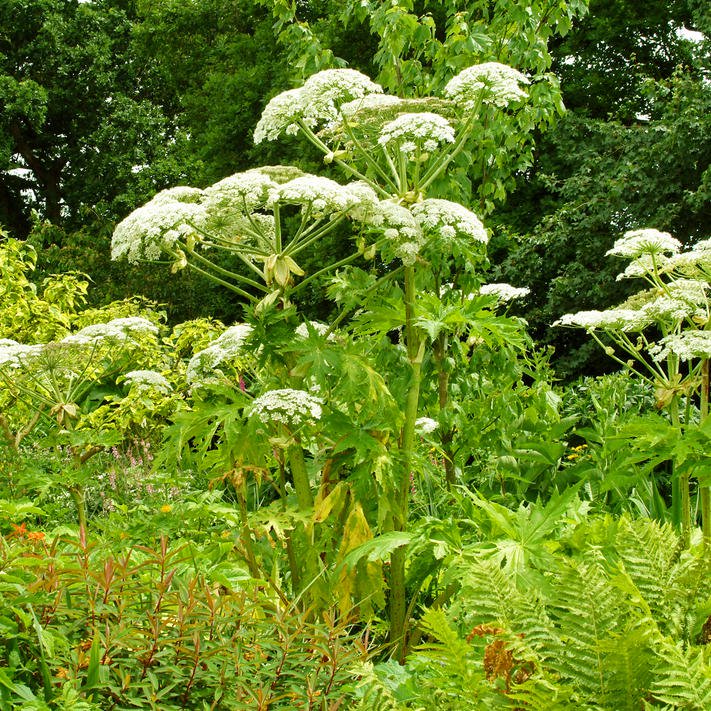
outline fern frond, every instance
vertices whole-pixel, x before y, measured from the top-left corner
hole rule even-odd
[[[625,570],[642,594],[655,618],[667,606],[669,599],[669,589],[673,582],[675,566],[678,559],[679,537],[670,525],[661,525],[649,519],[632,519],[624,515],[619,522],[615,543],[616,550],[624,565]]]
[[[648,618],[634,626],[601,642],[599,648],[604,660],[606,693],[602,701],[606,702],[606,707],[622,711],[638,711],[643,700],[648,693],[653,676],[654,656],[650,646],[650,640],[657,635],[657,629],[652,620]]]
[[[353,671],[361,678],[357,686],[361,694],[360,702],[357,707],[357,711],[402,711],[404,707],[399,704],[394,697],[391,687],[387,679],[381,678],[372,663],[367,662],[357,666]]]
[[[668,639],[657,652],[660,661],[651,691],[655,699],[676,708],[682,708],[691,711],[707,711],[711,706],[711,651],[702,647],[691,648],[685,651]]]
[[[551,648],[550,665],[559,672],[563,679],[575,684],[586,698],[603,698],[606,694],[606,660],[601,648],[604,641],[619,631],[625,622],[620,617],[620,603],[619,594],[610,584],[602,566],[598,562],[586,563],[570,560],[554,583],[548,611],[558,633],[558,643]]]
[[[662,633],[687,644],[693,641],[694,634],[709,614],[705,606],[699,607],[700,597],[709,602],[708,583],[708,565],[702,555],[695,555],[693,551],[680,552],[678,535],[668,523],[663,525],[648,519],[631,519],[625,516],[620,519],[615,545],[625,571],[641,593]],[[699,615],[705,616],[699,621]]]

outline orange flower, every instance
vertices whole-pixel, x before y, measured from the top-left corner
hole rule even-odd
[[[26,524],[24,522],[20,524],[12,524],[13,531],[10,535],[20,538],[24,538],[27,534]]]
[[[45,536],[44,532],[38,531],[31,531],[26,534],[27,539],[33,541],[40,541],[44,540]]]

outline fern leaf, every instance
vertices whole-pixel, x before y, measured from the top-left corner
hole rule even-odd
[[[602,643],[620,628],[619,612],[620,602],[618,594],[610,584],[601,566],[596,563],[589,565],[571,560],[567,567],[563,569],[555,585],[555,591],[548,611],[558,630],[559,643],[553,647],[554,656],[550,661],[553,668],[558,670],[562,678],[575,684],[587,698],[603,698],[606,693],[605,657],[601,649]]]
[[[668,640],[657,653],[660,659],[657,676],[651,690],[655,699],[676,708],[682,708],[691,711],[707,711],[711,706],[711,667],[708,650],[701,648],[694,648],[684,651]]]

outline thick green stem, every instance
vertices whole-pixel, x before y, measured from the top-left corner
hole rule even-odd
[[[449,401],[449,373],[446,366],[446,360],[448,340],[446,334],[442,333],[437,339],[434,345],[434,356],[438,378],[438,404],[440,412],[445,409]],[[442,450],[445,473],[446,488],[451,491],[456,483],[454,461],[454,456],[451,445],[454,437],[454,430],[450,429],[442,433]]]
[[[255,578],[259,578],[261,574],[256,558],[252,544],[252,532],[249,523],[246,498],[246,482],[241,481],[236,488],[239,506],[241,525],[241,540],[244,547],[246,561],[248,565],[251,575]]]
[[[87,518],[86,509],[85,492],[83,486],[79,485],[73,485],[69,490],[76,507],[79,527],[82,530],[87,531]]]
[[[414,325],[415,317],[415,266],[406,266],[404,271],[405,291],[405,330],[406,346],[411,369],[411,377],[405,407],[405,415],[400,444],[402,468],[400,472],[400,480],[396,486],[394,508],[394,530],[403,531],[407,529],[408,518],[410,481],[415,443],[415,423],[417,418],[421,378],[421,368],[425,342],[420,340]],[[406,549],[402,546],[391,553],[389,610],[390,616],[390,641],[395,649],[396,658],[403,662],[407,649],[406,629],[407,625],[407,606],[405,578]]]
[[[672,510],[675,522],[680,526],[682,542],[683,546],[688,548],[690,543],[691,531],[691,516],[690,495],[689,474],[687,472],[674,479],[672,486]],[[679,403],[678,396],[674,396],[669,406],[669,413],[673,426],[680,429],[679,409]]]
[[[293,480],[294,487],[299,507],[302,510],[312,509],[314,501],[302,448],[297,444],[291,444],[286,451],[287,456]]]
[[[703,486],[700,490],[702,523],[703,541],[705,550],[707,554],[711,551],[711,487],[707,486]],[[703,359],[701,366],[701,383],[700,406],[700,414],[701,424],[705,421],[709,413],[709,359]]]

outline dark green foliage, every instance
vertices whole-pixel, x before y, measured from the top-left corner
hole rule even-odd
[[[685,0],[640,3],[627,0],[591,0],[588,13],[576,22],[572,31],[563,37],[552,39],[553,71],[560,77],[568,109],[587,116],[604,120],[613,117],[627,122],[635,119],[636,114],[650,107],[645,92],[645,79],[657,80],[669,78],[679,64],[688,64],[691,58],[690,43],[676,34],[681,26],[693,26],[689,3]]]
[[[564,313],[611,306],[640,288],[633,280],[618,282],[615,278],[624,265],[604,256],[615,240],[628,229],[653,226],[668,231],[687,244],[704,237],[711,216],[709,196],[709,165],[711,161],[710,125],[711,89],[699,82],[693,73],[681,73],[656,89],[654,119],[627,125],[615,121],[584,118],[571,112],[540,141],[537,163],[501,214],[491,256],[496,275],[515,284],[528,286],[533,290],[525,314],[537,341],[556,346],[556,366],[561,375],[601,371],[603,356],[581,342],[588,341],[583,334],[551,328],[551,324]]]
[[[112,220],[126,204],[134,205],[159,188],[186,178],[192,167],[182,148],[185,139],[150,95],[151,67],[139,63],[131,47],[132,18],[120,3],[110,0],[88,3],[59,0],[7,1],[0,11],[0,171],[0,220],[15,229],[17,237],[25,235],[32,207],[54,223],[76,227],[88,218],[84,211],[97,211]]]

